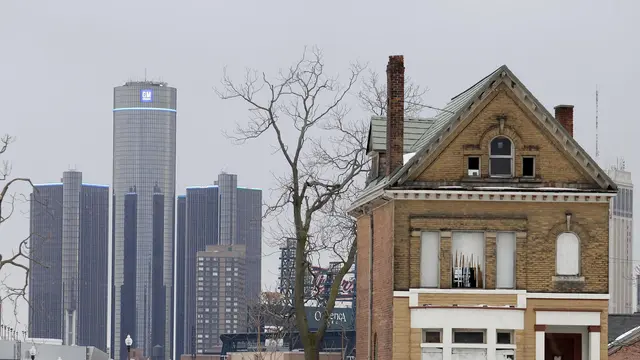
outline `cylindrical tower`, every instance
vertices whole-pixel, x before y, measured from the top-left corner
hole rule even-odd
[[[112,324],[114,359],[118,360],[126,358],[126,354],[121,354],[122,344],[127,335],[121,332],[122,314],[131,314],[132,310],[122,311],[122,284],[128,274],[124,274],[124,197],[134,187],[137,195],[136,295],[137,299],[151,299],[146,301],[138,301],[135,311],[136,334],[135,347],[144,349],[146,356],[151,355],[151,348],[156,345],[164,346],[165,359],[171,358],[172,331],[166,331],[165,344],[151,344],[151,331],[153,299],[150,266],[153,256],[153,201],[154,187],[164,195],[164,226],[163,281],[165,297],[165,329],[173,329],[171,310],[173,291],[173,268],[172,264],[175,186],[176,172],[176,120],[177,90],[164,83],[143,81],[127,83],[114,89],[113,134],[114,250],[113,296],[115,315]]]

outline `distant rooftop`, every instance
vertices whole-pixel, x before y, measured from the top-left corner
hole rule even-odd
[[[148,86],[159,86],[161,87],[168,86],[168,82],[154,81],[149,80],[141,81],[134,81],[130,80],[125,83],[124,86],[133,86],[137,85]]]

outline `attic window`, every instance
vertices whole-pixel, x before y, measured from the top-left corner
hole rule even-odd
[[[513,167],[513,144],[511,140],[503,136],[500,136],[493,139],[490,144],[490,160],[489,167],[490,175],[494,177],[511,177],[513,173],[512,171]]]

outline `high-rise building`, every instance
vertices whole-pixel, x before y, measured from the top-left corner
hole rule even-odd
[[[125,331],[122,322],[135,321],[134,347],[143,349],[146,356],[155,356],[151,350],[160,346],[163,350],[163,359],[168,360],[171,356],[173,321],[173,248],[176,164],[176,116],[177,90],[162,82],[127,82],[127,83],[114,89],[113,132],[113,257],[112,296],[113,306],[111,347],[116,360],[124,359],[123,355],[126,348],[124,340],[133,329]],[[125,260],[129,255],[125,250],[128,246],[125,236],[125,226],[135,221],[125,217],[125,197],[135,187],[136,202],[135,223],[135,272],[125,272]],[[121,293],[135,275],[135,310],[121,308],[132,295]],[[153,268],[154,259],[162,258],[161,273],[162,289],[154,289]],[[152,331],[153,325],[164,322],[164,339],[160,340]],[[156,239],[162,238],[162,250],[154,254],[154,234]],[[156,205],[160,194],[163,199],[161,209]],[[132,314],[136,319],[126,318],[125,313]],[[163,307],[165,311],[160,311],[154,304]],[[153,227],[161,223],[162,230]],[[155,285],[160,283],[157,277]],[[163,319],[157,319],[160,313]]]
[[[176,254],[175,259],[176,269],[175,290],[176,294],[175,303],[175,329],[174,352],[173,359],[179,359],[180,355],[184,353],[185,346],[184,340],[185,316],[184,312],[185,296],[185,260],[186,243],[185,239],[186,233],[186,195],[178,195],[177,201],[176,242]]]
[[[624,166],[618,166],[610,169],[607,174],[618,185],[618,194],[611,201],[609,227],[609,314],[633,314],[636,310],[636,297],[634,269],[633,242],[633,186],[630,172],[624,170]]]
[[[247,299],[245,299],[246,255],[246,245],[214,245],[207,246],[206,250],[197,252],[197,289],[196,293],[197,299],[198,319],[197,326],[198,341],[196,347],[198,353],[220,353],[222,346],[220,335],[224,334],[245,332],[247,327]]]
[[[205,250],[208,245],[217,245],[219,241],[219,203],[220,197],[218,185],[211,186],[194,186],[186,189],[186,226],[184,266],[185,264],[184,279],[184,304],[183,353],[193,354],[196,349],[196,340],[194,336],[196,332],[196,284],[197,252]]]
[[[176,325],[176,358],[183,354],[193,354],[198,349],[196,335],[197,305],[196,286],[196,257],[198,251],[205,251],[208,245],[246,245],[246,282],[244,299],[258,299],[261,291],[262,199],[262,190],[237,186],[237,175],[221,173],[214,185],[189,187],[184,198],[184,215],[178,214],[178,227],[176,235],[177,251],[181,251],[181,244],[184,243],[184,255],[178,254],[177,264],[179,268],[184,267],[184,273],[177,272],[176,287],[184,286],[184,291],[176,294],[184,294],[184,304],[176,302],[176,322],[183,320],[183,325]],[[185,225],[183,230],[179,227],[182,221]],[[178,285],[183,277],[185,285]],[[184,318],[180,319],[181,313]]]
[[[246,287],[246,299],[259,299],[261,292],[261,275],[262,243],[262,190],[253,188],[237,187],[237,202],[236,219],[237,227],[235,244],[246,246],[246,264],[247,268]]]
[[[37,338],[58,338],[68,345],[94,346],[106,352],[107,324],[108,265],[106,254],[108,250],[108,212],[109,186],[82,184],[82,173],[77,171],[65,171],[61,183],[36,185],[31,197],[30,210],[31,253],[29,290],[31,305],[29,309],[29,336]]]

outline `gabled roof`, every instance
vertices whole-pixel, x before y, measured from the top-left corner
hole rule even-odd
[[[433,124],[435,119],[431,118],[408,118],[404,120],[404,153],[410,152],[414,145]],[[380,151],[378,152],[386,151],[387,121],[386,117],[378,116],[373,116],[371,119],[368,138],[367,151]]]
[[[616,184],[609,177],[589,155],[564,128],[504,64],[478,82],[452,99],[440,113],[435,116],[433,125],[429,127],[409,151],[416,154],[400,168],[389,176],[382,177],[371,182],[354,205],[364,202],[375,192],[381,189],[401,184],[411,176],[420,171],[419,167],[429,155],[433,153],[466,117],[502,83],[506,84],[535,116],[538,120],[542,128],[546,128],[565,150],[594,180],[604,190],[617,190]]]

